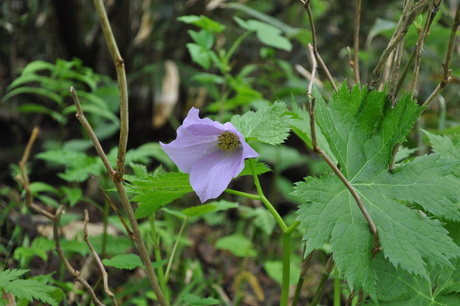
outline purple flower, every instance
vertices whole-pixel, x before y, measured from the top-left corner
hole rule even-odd
[[[177,138],[169,144],[160,143],[163,149],[182,172],[190,174],[190,184],[199,197],[202,203],[209,199],[218,197],[228,186],[233,178],[234,178],[244,169],[244,159],[259,157],[258,153],[245,142],[243,137],[230,122],[223,124],[208,118],[199,119],[199,109],[191,108],[183,123],[177,130]]]

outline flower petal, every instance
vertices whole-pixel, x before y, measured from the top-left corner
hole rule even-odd
[[[190,182],[193,189],[199,197],[202,203],[209,199],[218,197],[228,186],[233,178],[237,176],[241,172],[244,167],[243,151],[241,148],[230,153],[219,150],[199,160],[194,164],[190,173]]]

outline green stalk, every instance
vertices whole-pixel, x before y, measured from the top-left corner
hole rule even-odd
[[[149,218],[150,227],[151,229],[151,237],[153,245],[155,256],[155,260],[158,262],[162,260],[161,252],[160,249],[160,245],[158,237],[156,230],[155,221],[155,214],[151,214],[153,215]],[[165,278],[164,271],[162,266],[161,266],[157,268],[158,274],[158,281],[161,288],[165,296],[166,301],[169,303],[169,296],[166,284]]]
[[[256,187],[258,195],[259,195],[260,199],[276,220],[282,231],[284,234],[288,229],[288,228],[281,216],[279,214],[274,207],[270,202],[265,196],[262,190],[258,176],[255,171],[255,163],[254,159],[249,159],[249,163],[251,167],[253,173],[254,183]]]
[[[340,278],[336,277],[335,279],[334,277],[334,296],[333,305],[336,306],[340,306],[341,304],[341,282]]]
[[[290,260],[291,250],[290,246],[291,242],[291,234],[289,233],[283,233],[282,243],[283,245],[283,252],[282,257],[283,267],[282,288],[280,304],[282,306],[287,306],[288,304],[289,293],[290,277]]]
[[[244,39],[246,39],[249,35],[253,33],[252,31],[248,31],[244,33],[233,43],[228,52],[226,54],[223,59],[223,62],[227,64],[233,54],[240,45]]]
[[[188,218],[185,218],[182,224],[179,232],[175,241],[170,257],[168,261],[167,267],[165,275],[165,281],[167,284],[169,277],[169,273],[176,253],[180,238],[181,237],[184,230],[186,224],[188,220]]]

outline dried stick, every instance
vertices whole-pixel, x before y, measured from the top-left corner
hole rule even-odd
[[[361,0],[356,0],[355,14],[355,18],[354,39],[354,54],[352,66],[354,73],[355,82],[360,83],[359,62],[359,53],[358,55],[359,47],[359,34],[360,26],[361,4]]]
[[[301,290],[303,285],[306,278],[307,272],[310,266],[310,265],[313,255],[313,250],[303,261],[302,263],[301,270],[295,293],[293,297],[292,304],[290,305],[294,306],[298,304],[298,302],[300,295]]]
[[[407,16],[403,14],[400,19],[395,31],[395,35],[390,41],[387,47],[383,52],[373,72],[372,80],[369,84],[369,90],[373,90],[381,80],[382,72],[385,64],[387,60],[390,55],[402,40],[405,36],[410,26],[414,20],[428,4],[430,0],[422,0],[418,2]]]
[[[99,300],[91,287],[85,279],[80,276],[80,272],[72,267],[65,256],[64,252],[63,252],[60,244],[59,233],[59,228],[60,218],[62,214],[64,206],[60,205],[54,217],[53,224],[53,231],[55,243],[55,249],[64,265],[67,271],[74,277],[76,281],[80,282],[90,294],[94,303],[97,305],[103,306],[104,304]]]
[[[145,245],[132,207],[123,184],[116,175],[113,175],[114,172],[95,134],[83,113],[78,97],[74,89],[71,87],[71,91],[77,110],[76,116],[88,133],[99,155],[111,177],[114,183],[129,221],[134,235],[133,239],[139,251],[140,256],[146,269],[147,275],[158,300],[161,305],[163,306],[168,304],[160,287],[155,273],[152,266],[148,251]]]
[[[332,87],[335,92],[338,92],[338,88],[335,84],[334,80],[326,65],[319,54],[318,49],[317,51],[316,36],[316,31],[313,20],[311,10],[310,4],[310,0],[300,0],[307,12],[309,18],[312,34],[312,42],[314,53],[315,56],[321,67],[324,71]]]
[[[319,283],[317,290],[313,299],[310,305],[315,306],[319,303],[323,293],[324,287],[325,284],[334,266],[333,256],[331,255],[328,260],[326,264],[325,270],[324,270]]]
[[[124,65],[124,61],[120,54],[108,20],[107,14],[102,0],[94,0],[94,5],[96,9],[104,36],[106,40],[110,53],[115,65],[120,95],[120,131],[117,161],[116,172],[116,176],[119,181],[123,181],[124,171],[124,167],[126,151],[127,147],[129,119],[128,116],[128,95],[126,75]]]
[[[39,127],[35,127],[32,131],[31,135],[24,151],[23,157],[19,163],[20,174],[17,178],[23,187],[25,191],[25,202],[26,206],[32,209],[38,213],[46,217],[51,220],[55,219],[53,215],[34,203],[33,202],[33,198],[32,193],[30,189],[30,183],[26,167],[27,162],[29,158],[33,145],[38,137],[39,131]]]
[[[396,50],[391,54],[387,60],[384,70],[381,83],[378,90],[383,90],[384,85],[389,76],[389,86],[388,95],[392,101],[395,96],[396,98],[396,84],[399,76],[403,50],[404,42],[404,36],[396,47]],[[391,39],[393,39],[400,31],[404,21],[410,13],[414,6],[414,0],[405,0],[402,13]]]
[[[343,183],[352,195],[367,222],[369,226],[370,230],[374,237],[374,244],[372,250],[372,258],[379,252],[382,250],[380,246],[378,233],[375,225],[371,217],[367,211],[359,195],[353,187],[345,177],[336,165],[331,159],[319,146],[317,142],[316,134],[315,115],[314,113],[315,99],[312,95],[312,81],[309,85],[308,90],[308,95],[310,102],[308,105],[308,110],[310,118],[311,137],[313,149],[320,157],[324,159],[329,166],[339,178]],[[314,48],[310,47],[310,55],[312,60],[313,66],[312,76],[314,76],[314,70],[316,70],[317,66],[314,55],[313,49]]]
[[[113,293],[110,290],[108,284],[108,275],[100,258],[91,243],[88,238],[87,225],[89,221],[89,216],[88,211],[86,208],[84,211],[84,226],[83,231],[84,235],[84,239],[87,244],[97,263],[101,271],[103,280],[104,288],[105,291],[112,301],[113,305],[118,305]]]
[[[106,155],[96,135],[92,129],[83,112],[79,99],[75,90],[72,86],[70,90],[73,100],[76,106],[77,111],[76,113],[76,117],[80,122],[84,128],[87,132],[95,148],[110,176],[113,180],[115,177],[115,172],[106,156]]]
[[[418,79],[420,69],[421,61],[421,55],[423,48],[424,43],[428,35],[429,29],[436,14],[442,1],[438,0],[432,0],[429,5],[429,12],[427,15],[427,19],[424,26],[423,31],[419,35],[416,48],[416,54],[414,70],[411,85],[409,91],[413,96]]]
[[[460,2],[458,4],[452,27],[447,51],[445,61],[443,65],[444,70],[442,79],[440,83],[433,92],[423,104],[425,106],[431,104],[432,102],[440,92],[443,88],[444,89],[451,80],[451,75],[450,77],[451,72],[450,65],[452,57],[455,40],[456,35],[458,28],[460,25]]]
[[[134,235],[133,233],[127,224],[123,216],[119,211],[116,206],[110,198],[105,191],[92,174],[88,174],[99,187],[103,193],[107,202],[109,203],[110,207],[114,210],[121,222],[129,236],[134,240]]]

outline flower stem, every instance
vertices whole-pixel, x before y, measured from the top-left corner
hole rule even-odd
[[[257,173],[256,175],[255,167],[255,163],[254,159],[249,159],[249,163],[251,167],[251,169],[253,173],[254,183],[256,187],[257,192],[260,198],[260,199],[273,216],[277,222],[284,234],[286,232],[288,228],[281,216],[279,214],[271,203],[265,196],[261,187],[261,185]]]

